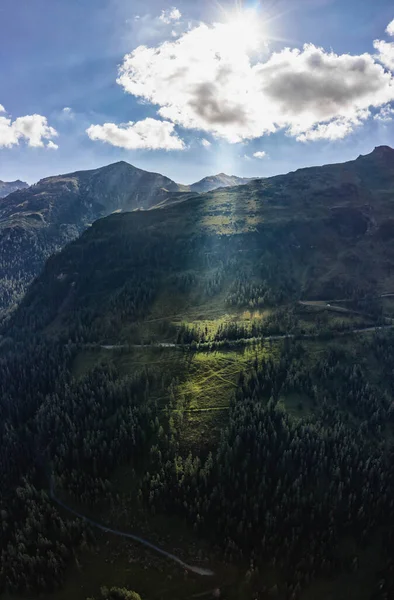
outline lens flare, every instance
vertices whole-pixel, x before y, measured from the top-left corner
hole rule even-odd
[[[241,50],[248,53],[252,53],[260,51],[267,43],[268,39],[266,24],[262,14],[260,5],[256,5],[247,7],[238,2],[232,9],[225,8],[219,2],[217,5],[221,13],[220,23],[216,33],[223,38],[223,44],[230,47],[234,50]]]
[[[266,33],[264,30],[264,24],[257,11],[251,8],[238,10],[232,15],[230,15],[227,25],[229,37],[235,45],[239,45],[246,50],[253,51],[257,51],[266,43]]]

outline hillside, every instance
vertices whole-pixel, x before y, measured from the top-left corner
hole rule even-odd
[[[75,238],[95,220],[116,211],[128,211],[142,208],[146,209],[166,198],[170,192],[177,192],[182,188],[170,179],[159,174],[146,172],[124,162],[120,162],[102,168],[45,178],[32,186],[9,195],[0,202],[0,310],[12,306],[23,294],[26,287],[39,272],[48,256],[59,250],[69,241]]]
[[[0,339],[0,517],[2,522],[0,578],[0,597],[36,597],[46,591],[53,600],[126,599],[161,600],[221,597],[230,600],[348,600],[388,600],[394,597],[392,541],[394,537],[394,386],[392,372],[394,356],[394,150],[382,147],[349,163],[313,168],[200,195],[157,209],[112,214],[99,220],[49,260],[19,306],[3,324]]]
[[[16,318],[20,323],[37,321],[38,330],[56,320],[57,325],[75,323],[80,319],[89,324],[91,339],[127,339],[129,328],[136,329],[135,320],[160,319],[167,322],[168,312],[177,313],[178,321],[190,312],[208,314],[214,304],[217,314],[226,314],[232,307],[240,311],[247,309],[262,310],[300,300],[354,299],[394,291],[394,223],[392,213],[394,186],[394,150],[378,147],[373,153],[348,163],[300,170],[286,175],[254,181],[244,186],[218,190],[157,210],[112,215],[95,223],[84,235],[48,262],[42,275],[31,288]],[[37,306],[48,306],[47,312],[37,310]],[[175,304],[168,301],[172,294]]]
[[[160,174],[147,172],[122,161],[102,168],[44,178],[30,188],[22,182],[6,184],[9,195],[0,202],[0,313],[16,304],[22,297],[27,286],[40,271],[47,258],[61,249],[68,242],[74,239],[97,219],[113,213],[161,207],[187,200],[195,193],[224,186],[239,185],[249,180],[222,175],[207,178],[191,186],[180,185]],[[0,199],[3,185],[0,181]]]
[[[22,189],[26,189],[28,186],[28,184],[20,180],[18,180],[11,182],[5,182],[0,180],[0,198],[2,198],[10,194],[15,191]]]

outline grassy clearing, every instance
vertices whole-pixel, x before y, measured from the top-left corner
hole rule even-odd
[[[243,370],[248,370],[256,357],[260,359],[278,352],[278,344],[265,344],[267,345],[249,346],[227,350],[188,352],[172,348],[136,348],[129,350],[98,350],[86,349],[80,352],[74,360],[73,373],[75,377],[82,377],[99,364],[112,363],[116,365],[121,376],[132,375],[146,369],[163,373],[177,381],[175,393],[178,408],[172,409],[182,413],[182,426],[180,443],[184,449],[212,448],[219,437],[219,432],[227,422],[229,405],[237,384],[239,373]],[[167,408],[169,400],[169,390],[152,390],[151,392],[163,411],[163,420],[167,419]]]
[[[205,313],[198,316],[188,315],[186,319],[179,319],[172,321],[174,326],[179,327],[183,324],[205,336],[206,341],[213,341],[221,328],[230,324],[236,324],[239,326],[244,327],[247,331],[251,331],[253,323],[260,324],[272,313],[272,309],[260,310],[240,310],[236,311],[232,311],[215,318],[211,318]]]
[[[265,346],[247,347],[235,350],[194,353],[190,362],[186,378],[179,384],[177,392],[186,402],[188,409],[183,416],[183,424],[180,442],[182,447],[197,450],[202,448],[209,449],[213,448],[219,437],[220,430],[226,425],[228,417],[228,407],[236,387],[240,371],[249,369],[256,357],[260,359],[276,352],[275,346]]]
[[[188,368],[187,378],[178,386],[178,393],[185,396],[188,407],[192,409],[200,408],[207,408],[228,406],[231,393],[235,388],[238,375],[242,367],[242,363],[237,352],[223,352],[215,351],[211,353],[199,352],[194,354]]]

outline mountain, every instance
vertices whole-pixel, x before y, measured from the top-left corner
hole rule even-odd
[[[78,314],[83,314],[89,330],[88,338],[98,340],[127,338],[129,325],[134,331],[136,320],[153,319],[166,320],[176,305],[179,319],[187,311],[209,313],[214,305],[218,314],[225,314],[230,306],[255,309],[273,305],[279,306],[300,299],[317,299],[353,298],[394,290],[394,220],[392,216],[394,184],[394,149],[379,146],[371,154],[347,163],[302,169],[289,174],[254,181],[242,186],[216,190],[202,195],[188,196],[188,200],[156,210],[111,215],[98,221],[79,239],[49,260],[42,275],[31,288],[18,314],[19,323],[31,322],[39,315],[37,329],[59,319],[67,328],[78,321]],[[48,306],[48,313],[38,307]]]
[[[17,191],[0,200],[0,254],[2,258],[0,262],[0,310],[12,306],[23,294],[27,284],[37,275],[45,261],[50,255],[59,250],[69,241],[75,238],[94,221],[113,212],[128,211],[142,208],[146,209],[168,197],[172,193],[181,192],[184,188],[168,178],[159,174],[144,171],[122,161],[102,168],[45,178],[34,185]]]
[[[213,176],[209,176],[191,185],[179,185],[180,191],[169,193],[166,198],[159,202],[151,208],[163,208],[171,204],[187,201],[195,195],[215,190],[221,188],[234,187],[240,185],[244,185],[254,180],[253,178],[242,178],[235,176],[229,176],[223,173]]]
[[[235,176],[230,176],[223,173],[219,173],[221,174],[206,177],[199,181],[189,186],[191,192],[199,193],[203,193],[208,192],[221,187],[231,187],[246,184],[253,180],[250,178],[242,178]]]
[[[41,180],[30,188],[14,193],[0,203],[0,219],[20,217],[39,219],[47,225],[64,223],[73,225],[78,220],[85,225],[94,219],[115,211],[128,211],[140,208],[148,208],[166,196],[167,192],[180,191],[180,186],[168,178],[156,173],[146,172],[123,161],[97,169],[50,177]]]
[[[0,180],[0,198],[2,198],[8,195],[17,190],[29,188],[28,184],[20,180],[18,180],[11,182],[5,182]]]
[[[27,285],[38,274],[46,259],[76,237],[97,219],[115,212],[122,212],[166,206],[187,200],[195,193],[229,185],[239,185],[249,180],[222,174],[208,178],[190,186],[179,184],[162,175],[141,170],[125,162],[121,161],[101,168],[45,178],[30,187],[20,181],[5,185],[14,187],[15,191],[0,201],[0,251],[2,258],[0,262],[0,312],[13,306],[22,297]]]
[[[188,192],[186,201],[160,204],[162,208],[112,214],[99,220],[49,260],[17,308],[2,323],[0,342],[0,515],[2,520],[0,595],[39,598],[45,591],[54,600],[179,598],[308,599],[348,598],[383,600],[394,598],[393,558],[394,438],[394,150],[381,147],[351,162],[308,169],[198,195]]]

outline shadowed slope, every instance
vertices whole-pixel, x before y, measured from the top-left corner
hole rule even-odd
[[[116,215],[98,221],[84,235],[47,263],[44,273],[32,287],[15,319],[15,323],[26,325],[33,322],[38,330],[55,319],[64,326],[89,331],[89,339],[117,339],[126,332],[125,326],[147,318],[153,306],[161,318],[172,312],[201,307],[201,314],[213,302],[224,313],[230,306],[261,307],[286,303],[302,298],[341,298],[394,289],[394,230],[387,227],[387,219],[392,213],[394,194],[393,150],[377,149],[374,153],[347,164],[304,169],[290,174],[253,182],[245,186],[218,190],[163,209]],[[163,296],[173,297],[173,301],[164,307]]]
[[[22,296],[27,284],[36,276],[47,258],[77,236],[96,219],[116,211],[128,211],[140,208],[148,208],[166,198],[169,192],[175,192],[181,189],[175,182],[159,174],[146,172],[124,162],[120,162],[102,168],[45,178],[27,189],[16,191],[0,201],[0,310],[9,307]]]

